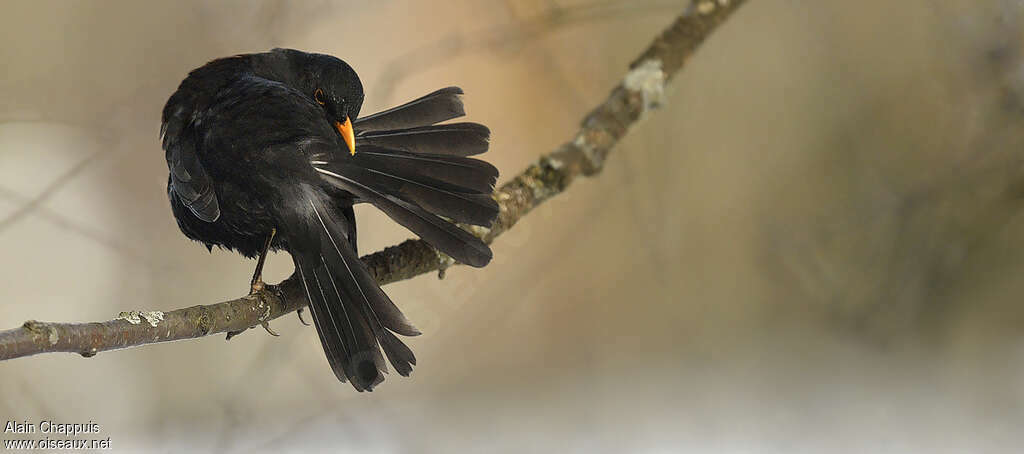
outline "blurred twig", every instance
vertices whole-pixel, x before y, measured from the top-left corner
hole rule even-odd
[[[0,186],[0,198],[14,203],[23,204],[19,211],[27,207],[26,215],[31,215],[45,221],[58,228],[63,229],[84,239],[90,241],[137,263],[153,270],[158,270],[160,266],[149,259],[139,251],[113,238],[106,233],[82,223],[58,211],[46,207],[42,201],[36,201],[38,196],[34,199],[19,194],[5,187]],[[17,222],[16,218],[10,222]]]
[[[606,0],[585,3],[568,7],[554,6],[545,12],[517,20],[513,23],[503,26],[472,33],[455,32],[440,39],[415,48],[395,58],[383,68],[374,87],[375,92],[386,95],[393,94],[398,83],[415,73],[443,63],[460,55],[478,51],[503,52],[514,54],[522,50],[529,41],[536,40],[565,26],[593,21],[620,18],[627,15],[644,14],[662,10],[677,11],[680,2],[676,0],[640,4],[635,0]]]
[[[38,194],[30,199],[8,216],[0,220],[0,232],[2,232],[41,206],[53,195],[59,191],[66,183],[85,170],[101,155],[107,150],[100,150],[80,160],[71,168],[62,174],[58,176],[51,182]]]
[[[600,171],[610,150],[645,113],[659,104],[665,85],[681,68],[708,36],[746,0],[699,0],[691,13],[681,15],[635,60],[622,82],[614,88],[608,98],[584,118],[581,127],[567,144],[541,158],[493,194],[500,206],[500,214],[491,228],[471,228],[473,232],[489,243],[513,226],[535,207],[566,189],[577,177],[593,175]],[[167,341],[196,338],[212,334],[244,330],[301,308],[307,304],[306,296],[298,279],[293,276],[277,285],[271,285],[258,294],[207,306],[194,306],[169,312],[129,312],[111,321],[79,324],[30,321],[18,328],[0,332],[0,360],[9,359],[47,352],[70,352],[90,356],[102,351]],[[381,285],[444,269],[448,265],[431,246],[421,240],[409,240],[364,257],[363,261]]]
[[[998,279],[1017,258],[1012,240],[1020,237],[1020,215],[1024,210],[1024,158],[1019,151],[1024,145],[1024,54],[1020,19],[1007,20],[1001,4],[992,5],[999,20],[967,27],[971,36],[961,37],[964,17],[944,8],[939,16],[953,18],[950,43],[971,43],[948,59],[956,70],[940,75],[943,102],[956,107],[957,133],[935,130],[930,133],[945,140],[918,142],[912,134],[862,145],[862,137],[873,121],[894,124],[891,104],[873,101],[860,108],[865,111],[852,122],[840,124],[826,150],[841,158],[821,169],[820,174],[830,175],[829,186],[810,212],[801,210],[794,218],[812,217],[815,222],[772,226],[768,235],[769,262],[790,301],[794,291],[850,333],[875,343],[885,343],[947,326],[959,304],[977,306],[984,303],[962,297],[986,279]],[[903,180],[885,177],[878,164],[894,154],[909,156],[919,153],[923,156],[950,156],[949,162],[932,168],[927,177]],[[885,143],[888,148],[876,149],[874,143]]]

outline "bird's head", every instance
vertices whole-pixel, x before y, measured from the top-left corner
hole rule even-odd
[[[352,123],[358,116],[364,98],[363,87],[357,74],[345,61],[329,55],[309,53],[291,49],[274,49],[271,53],[286,58],[289,75],[283,75],[289,85],[306,95],[323,109],[327,119],[339,133],[348,147],[350,153],[355,154],[355,138]]]

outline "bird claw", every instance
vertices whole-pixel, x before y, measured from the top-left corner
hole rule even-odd
[[[304,320],[302,316],[303,308],[299,307],[296,311],[296,313],[301,323],[306,326],[310,326],[310,324]]]
[[[269,322],[264,321],[260,324],[269,334],[275,337],[281,336],[270,328]],[[230,341],[233,337],[238,335],[245,331],[244,328],[243,330],[233,331],[226,332],[226,336],[225,340]]]
[[[271,329],[268,321],[263,321],[262,323],[261,321],[261,326],[271,335],[275,337],[279,337],[280,335]]]

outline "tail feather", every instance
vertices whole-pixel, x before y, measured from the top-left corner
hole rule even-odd
[[[470,194],[447,191],[425,184],[413,181],[409,181],[404,184],[396,195],[404,200],[415,203],[430,212],[463,223],[488,227],[499,213],[499,207],[496,201],[488,194]]]
[[[364,387],[368,390],[384,379],[373,371],[387,373],[387,369],[378,346],[377,333],[380,329],[378,320],[374,319],[369,300],[347,270],[350,265],[344,260],[332,260],[334,266],[329,265],[325,256],[321,254],[320,259],[322,267],[315,270],[317,282],[327,286],[328,296],[332,298],[327,303],[328,315],[332,315],[332,326],[338,329],[335,312],[339,312],[346,323],[340,327],[343,331],[347,331],[348,337],[352,343],[350,363],[356,365],[355,372],[364,383]],[[338,270],[339,262],[345,270]],[[374,369],[370,370],[370,362],[372,362]],[[340,302],[342,304],[330,304]]]
[[[484,153],[488,150],[489,144],[490,131],[486,126],[475,123],[452,123],[446,124],[411,128],[407,129],[374,131],[361,134],[357,139],[357,143],[371,145],[383,148],[423,154],[430,154],[465,157]]]
[[[308,193],[309,210],[298,209],[292,213],[296,218],[284,223],[296,231],[286,232],[296,268],[306,290],[315,324],[328,360],[338,380],[350,382],[358,391],[371,391],[388,373],[385,358],[400,375],[408,376],[417,362],[414,354],[395,334],[410,336],[420,334],[380,288],[356,254],[354,221],[350,205],[353,200],[369,202],[442,252],[469,266],[482,267],[492,259],[492,250],[481,240],[450,221],[489,226],[499,213],[499,206],[491,196],[499,173],[495,167],[484,161],[468,157],[488,151],[490,130],[477,123],[436,124],[465,115],[459,87],[447,87],[394,108],[359,118],[352,123],[360,144],[354,156],[326,151],[309,154],[310,162],[325,182],[345,192],[342,212],[329,207],[323,194]]]
[[[373,204],[394,220],[412,231],[429,243],[458,261],[476,267],[481,267],[487,264],[493,256],[490,248],[478,238],[419,206],[370,186],[352,176],[360,169],[336,163],[328,163],[315,168],[327,182]]]
[[[300,277],[307,295],[310,311],[313,316],[316,329],[330,366],[338,379],[343,382],[348,382],[348,374],[343,366],[348,364],[347,358],[351,356],[349,353],[348,344],[342,337],[342,331],[338,329],[327,309],[326,296],[320,283],[315,276],[315,268],[309,265],[308,261],[295,257],[296,270]]]
[[[376,147],[368,147],[343,161],[346,165],[381,170],[432,184],[438,182],[453,190],[461,192],[492,194],[498,175],[498,170],[488,162],[472,158],[451,156],[415,154],[398,150],[392,150]]]
[[[314,321],[329,362],[338,379],[351,382],[358,391],[369,391],[384,379],[382,374],[388,372],[380,348],[401,375],[408,375],[415,360],[414,354],[388,329],[404,335],[415,335],[419,333],[374,281],[344,236],[347,229],[346,222],[330,213],[325,206],[311,199],[309,203],[312,210],[309,231],[317,233],[320,240],[311,242],[312,247],[293,248],[293,257],[307,293]]]
[[[333,216],[323,206],[318,207],[311,199],[310,203],[321,229],[321,253],[329,259],[328,263],[337,262],[344,266],[344,270],[336,266],[337,271],[352,278],[342,282],[353,284],[359,292],[359,300],[367,302],[367,307],[371,308],[383,326],[405,336],[415,336],[421,334],[404,315],[400,310],[381,289],[362,263],[351,244],[347,241],[344,235],[348,227],[343,219]]]
[[[492,198],[490,193],[481,193],[418,174],[402,171],[407,169],[395,169],[383,167],[356,166],[340,163],[334,166],[341,173],[369,187],[420,206],[431,213],[449,218],[455,221],[475,225],[490,225],[500,211],[497,202]]]
[[[402,129],[430,125],[465,115],[464,107],[460,96],[464,92],[458,87],[448,87],[436,91],[414,100],[393,108],[357,119],[352,126],[357,132]]]
[[[385,330],[379,340],[382,348],[393,366],[398,373],[403,376],[409,376],[413,368],[416,363],[416,359],[411,349],[402,342],[393,334]]]

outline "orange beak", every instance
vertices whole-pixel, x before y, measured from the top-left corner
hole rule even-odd
[[[350,120],[347,116],[344,123],[339,122],[335,122],[335,126],[343,138],[349,149],[351,155],[355,155],[355,141],[354,132]]]

